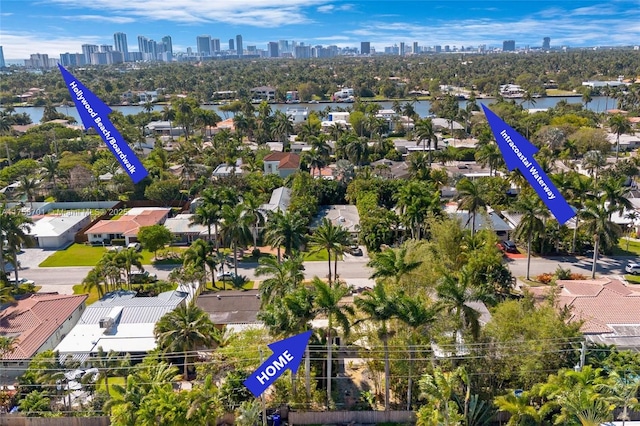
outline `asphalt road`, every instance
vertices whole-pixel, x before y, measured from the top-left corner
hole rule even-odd
[[[27,267],[20,271],[20,276],[34,280],[36,284],[42,286],[42,291],[57,291],[64,294],[71,294],[73,285],[81,283],[91,267],[66,267],[42,268],[35,266]],[[531,278],[546,272],[553,273],[559,265],[572,271],[590,276],[592,262],[590,258],[565,256],[561,257],[543,258],[534,257],[531,259],[530,274]],[[338,273],[341,278],[351,282],[365,283],[373,271],[366,265],[368,259],[350,257],[338,263]],[[601,258],[598,263],[597,275],[619,275],[624,273],[624,267],[630,258]],[[328,262],[305,262],[305,276],[310,279],[314,276],[325,277],[328,271]],[[526,277],[527,261],[526,257],[518,259],[507,259],[507,264],[515,277]],[[158,278],[165,280],[175,266],[162,266],[158,267],[146,266],[145,270],[157,274]],[[239,265],[238,274],[246,276],[251,280],[255,280],[255,263],[251,264],[244,263]]]

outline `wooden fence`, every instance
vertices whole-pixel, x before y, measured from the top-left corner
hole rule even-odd
[[[71,417],[51,418],[29,417],[25,417],[22,415],[4,414],[0,414],[0,426],[110,426],[110,418],[105,416],[99,417]]]
[[[296,412],[290,411],[288,414],[288,422],[290,426],[297,425],[322,424],[374,424],[392,422],[392,423],[415,424],[415,413],[411,411],[336,411],[314,412]]]

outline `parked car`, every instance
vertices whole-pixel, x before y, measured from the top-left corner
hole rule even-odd
[[[640,274],[640,264],[633,261],[631,261],[626,265],[625,270],[626,272],[633,275]]]
[[[128,249],[131,248],[135,249],[135,251],[140,251],[142,248],[141,244],[139,242],[135,242],[133,243],[129,243],[127,246]]]
[[[226,272],[218,272],[216,276],[217,279],[221,281],[233,280],[235,277],[235,273],[233,272],[228,271]]]
[[[10,285],[18,286],[23,285],[35,285],[35,281],[33,280],[28,279],[24,278],[19,278],[16,282],[15,278],[13,279],[9,279],[8,281]]]
[[[130,280],[132,284],[138,284],[151,283],[157,281],[158,279],[156,274],[151,274],[147,271],[133,271],[130,275]]]
[[[516,245],[513,241],[507,240],[506,241],[502,241],[501,246],[502,244],[502,248],[505,252],[512,253],[518,253],[518,250]]]
[[[363,254],[362,250],[359,246],[355,245],[351,245],[349,249],[349,253],[354,256],[362,256]]]

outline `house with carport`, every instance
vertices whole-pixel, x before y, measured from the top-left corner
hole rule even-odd
[[[73,242],[77,233],[90,224],[91,220],[91,216],[90,211],[86,210],[82,211],[71,211],[60,214],[47,214],[43,216],[31,216],[34,223],[28,230],[27,234],[34,240],[39,248],[48,249],[55,249],[63,247]]]

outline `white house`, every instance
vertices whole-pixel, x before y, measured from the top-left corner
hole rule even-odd
[[[299,169],[300,163],[300,157],[298,154],[286,152],[272,152],[272,153],[263,158],[264,172],[266,174],[276,174],[283,178],[284,178],[294,173]]]
[[[356,206],[352,205],[326,205],[324,206],[320,206],[319,213],[314,218],[310,226],[311,229],[315,229],[321,224],[323,219],[326,218],[332,222],[334,226],[340,226],[346,229],[350,233],[353,238],[357,238],[360,228],[360,218]]]
[[[60,248],[74,241],[75,235],[79,232],[91,222],[90,211],[71,211],[58,215],[48,214],[41,218],[35,221],[34,225],[29,229],[28,235],[34,238],[39,248]]]
[[[308,117],[308,108],[288,108],[285,112],[286,115],[293,124],[298,124],[307,121]]]
[[[191,297],[189,292],[175,290],[162,293],[155,297],[136,297],[136,292],[128,291],[118,291],[106,294],[103,298],[86,308],[79,321],[68,333],[55,349],[62,356],[71,355],[76,359],[82,361],[91,355],[97,353],[99,346],[105,351],[113,350],[118,353],[140,354],[155,349],[156,343],[153,330],[157,321],[165,314],[172,311],[182,304],[187,303]]]

